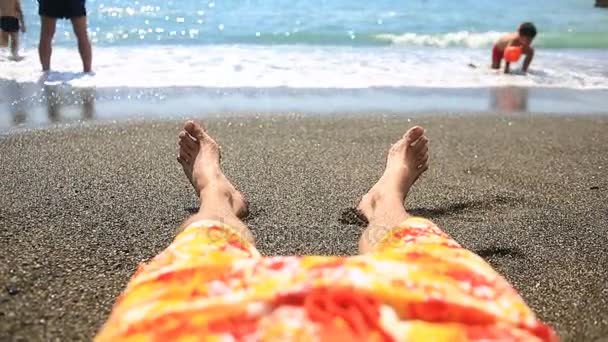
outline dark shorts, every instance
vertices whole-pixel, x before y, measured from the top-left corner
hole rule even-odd
[[[4,17],[0,17],[0,29],[5,32],[10,33],[18,32],[20,27],[18,18],[14,17],[2,16]]]
[[[79,17],[86,16],[85,0],[38,0],[39,4],[39,15],[54,18],[62,18],[69,19]]]

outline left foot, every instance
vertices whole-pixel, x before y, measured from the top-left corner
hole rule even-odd
[[[222,196],[226,196],[237,218],[246,216],[248,210],[248,206],[244,197],[230,182],[223,173],[220,166],[220,153],[219,146],[215,140],[198,124],[192,121],[187,121],[183,129],[179,134],[179,152],[177,160],[181,164],[185,174],[199,197],[202,198],[204,193],[207,192]]]
[[[11,55],[9,58],[9,60],[17,62],[24,60],[25,57],[18,55]]]

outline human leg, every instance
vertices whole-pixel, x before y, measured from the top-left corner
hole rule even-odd
[[[184,222],[173,242],[163,251],[148,262],[140,266],[117,301],[107,322],[96,337],[96,341],[114,341],[118,339],[141,338],[155,336],[157,340],[176,340],[180,335],[201,336],[210,333],[208,321],[219,320],[221,315],[228,315],[235,310],[232,302],[216,300],[211,306],[200,305],[210,298],[218,299],[221,285],[229,283],[226,279],[242,279],[233,273],[236,262],[257,259],[260,255],[253,245],[253,237],[241,219],[247,214],[247,204],[242,194],[238,192],[222,172],[220,165],[220,151],[217,143],[199,124],[189,121],[185,125],[178,138],[179,149],[178,160],[201,201],[200,210]],[[144,307],[145,314],[141,314]]]
[[[10,35],[10,44],[11,54],[13,58],[17,59],[19,56],[19,32],[12,32],[8,35]]]
[[[218,144],[201,126],[189,120],[185,125],[178,138],[179,150],[177,160],[181,164],[185,174],[192,185],[201,202],[199,212],[188,219],[182,224],[182,229],[186,227],[191,223],[202,220],[212,220],[222,222],[232,227],[248,240],[253,243],[252,234],[241,220],[248,212],[248,205],[243,195],[234,187],[223,173],[220,166],[220,153]]]
[[[3,39],[0,39],[0,41],[6,40],[6,44],[10,46],[11,53],[13,58],[18,58],[19,40],[19,32],[20,24],[18,18],[10,16],[2,16],[0,19],[0,30],[3,34]]]
[[[56,27],[56,18],[54,18],[42,15],[41,18],[41,29],[39,47],[39,56],[43,72],[44,71],[49,71],[50,69],[51,58],[52,50],[52,41],[55,33]]]
[[[380,241],[391,228],[395,227],[409,217],[404,206],[404,201],[410,189],[420,175],[428,169],[428,139],[424,134],[423,127],[413,127],[403,137],[392,146],[389,152],[385,171],[379,180],[362,199],[357,209],[368,221],[368,226],[362,235],[359,245],[360,253],[367,253]]]
[[[72,26],[78,42],[78,49],[82,60],[84,72],[91,72],[92,64],[92,50],[90,42],[87,31],[87,16],[80,16],[78,17],[71,18]]]
[[[502,54],[500,50],[499,50],[497,46],[494,46],[492,52],[492,69],[500,69],[501,62],[502,58]]]
[[[9,41],[9,36],[8,32],[3,32],[5,31],[0,30],[0,47],[8,47]]]
[[[386,302],[392,303],[398,316],[406,319],[399,324],[393,323],[391,327],[397,332],[402,325],[406,340],[426,340],[431,336],[438,340],[473,340],[472,335],[478,339],[533,340],[556,341],[557,337],[551,329],[536,318],[533,312],[510,284],[479,256],[461,246],[429,220],[408,215],[403,203],[411,186],[428,166],[428,142],[421,128],[415,127],[407,132],[389,151],[386,170],[381,178],[362,199],[358,209],[370,223],[360,241],[361,260],[379,264],[369,268],[381,273],[385,281],[379,282],[377,293]]]

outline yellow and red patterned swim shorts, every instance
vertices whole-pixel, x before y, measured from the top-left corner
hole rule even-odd
[[[372,253],[350,257],[304,256],[264,257],[232,228],[217,221],[200,221],[189,226],[177,236],[171,245],[148,263],[140,266],[123,293],[118,299],[109,318],[97,336],[96,341],[126,340],[131,341],[283,341],[287,340],[312,341],[558,341],[553,330],[538,320],[515,290],[480,257],[465,249],[451,239],[429,220],[411,217],[388,232]]]

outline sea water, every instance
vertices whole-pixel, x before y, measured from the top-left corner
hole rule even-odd
[[[55,38],[51,74],[42,77],[36,50],[40,27],[36,1],[23,1],[28,30],[23,39],[25,60],[18,63],[0,59],[0,79],[21,84],[60,84],[75,88],[126,89],[190,87],[209,91],[219,89],[248,91],[284,89],[284,94],[297,94],[298,90],[330,93],[369,89],[393,91],[404,88],[486,88],[512,86],[547,89],[608,90],[608,10],[594,8],[594,0],[520,0],[498,1],[461,0],[204,0],[87,0],[89,32],[93,45],[95,76],[82,75],[75,37],[68,21],[59,21]],[[515,30],[522,21],[533,21],[540,32],[534,43],[537,51],[528,75],[505,75],[489,69],[492,43],[501,35]]]
[[[152,86],[347,88],[418,86],[441,87],[481,87],[507,84],[584,89],[608,88],[608,10],[593,8],[593,0],[512,0],[508,1],[448,0],[378,0],[374,1],[346,0],[172,0],[87,0],[89,30],[94,46],[94,63],[96,74],[94,80],[79,80],[74,83],[89,83],[98,87],[128,86],[141,87]],[[498,77],[488,69],[491,45],[504,32],[513,31],[521,21],[533,21],[538,28],[537,53],[529,77]],[[39,67],[35,49],[40,25],[35,1],[23,1],[28,30],[24,52],[29,58],[22,63],[2,63],[0,78],[32,82],[38,75]],[[60,22],[55,41],[52,69],[60,71],[80,71],[75,37],[68,22]]]

